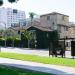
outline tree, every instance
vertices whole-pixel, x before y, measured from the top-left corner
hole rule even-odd
[[[4,5],[3,4],[3,0],[0,0],[0,6]]]
[[[8,0],[8,2],[13,3],[19,0]]]
[[[14,47],[14,39],[19,38],[21,37],[13,30],[7,29],[5,30],[0,30],[0,32],[2,36],[1,37],[5,39],[5,43],[6,41],[6,40],[10,38],[11,40],[12,38],[13,43],[12,41],[13,45],[12,43],[13,47]]]
[[[12,38],[10,37],[15,38],[19,38],[19,36],[15,31],[10,29],[5,29],[7,30],[3,30],[3,36],[1,37],[5,38],[4,37],[8,38]]]
[[[31,12],[30,11],[29,16],[31,20],[31,23],[34,18],[35,14],[36,13]]]
[[[5,31],[1,29],[0,32],[0,38],[2,38],[4,32]]]
[[[55,53],[55,51],[58,45],[59,35],[57,30],[53,30],[55,31],[50,32],[49,37],[48,41],[49,39],[49,56],[51,51],[52,51],[52,54]]]
[[[28,38],[26,39],[31,40],[32,39],[31,34],[29,31],[25,30],[23,33],[25,38]]]
[[[9,3],[13,3],[18,1],[20,0],[8,0]],[[2,1],[4,0],[0,0],[0,6],[2,6],[4,2]]]
[[[29,31],[25,30],[26,31],[22,32],[21,36],[21,40],[24,40],[21,42],[26,42],[26,44],[28,40],[28,49],[29,47],[29,43],[32,38],[32,35]]]

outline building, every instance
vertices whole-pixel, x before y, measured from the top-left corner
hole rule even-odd
[[[34,21],[32,23],[31,22],[28,25],[31,25],[32,24],[33,26],[38,25],[38,27],[43,27],[43,28],[47,28],[54,31],[54,30],[57,30],[59,34],[60,37],[60,39],[63,39],[63,38],[68,38],[70,34],[69,34],[69,32],[71,29],[70,29],[70,25],[69,25],[69,16],[68,15],[65,15],[60,13],[54,12],[47,14],[41,15],[39,21]],[[69,41],[69,40],[66,40],[65,43],[67,43],[67,41]],[[63,41],[63,44],[64,44],[64,41]],[[73,36],[75,35],[73,34]],[[69,29],[70,29],[70,30]],[[71,31],[72,32],[72,31]],[[69,34],[69,35],[68,34]],[[40,35],[41,36],[41,35]],[[68,44],[69,44],[69,43]],[[71,45],[70,46],[71,46]]]
[[[30,40],[29,43],[29,47],[32,48],[48,48],[49,46],[49,39],[48,41],[49,37],[51,31],[52,33],[52,30],[50,28],[41,26],[34,24],[36,25],[26,26],[25,29],[28,30],[30,33],[31,31],[31,36],[34,38]]]
[[[67,39],[65,40],[66,44],[65,42],[66,48],[67,50],[71,50],[71,41],[75,41],[75,24],[73,24],[71,23],[68,29],[68,31],[64,31],[61,36],[65,36],[63,38]]]
[[[31,26],[31,24],[34,26],[35,25],[41,26],[44,27],[44,28],[47,27],[47,28],[50,28],[51,30],[57,30],[59,32],[60,38],[65,38],[67,36],[67,34],[64,35],[64,32],[67,32],[70,27],[70,25],[69,25],[69,16],[68,15],[60,14],[61,13],[53,12],[48,14],[40,15],[40,18],[37,19],[33,19],[32,24],[31,21],[26,21],[26,22],[24,22],[27,27],[28,25]],[[19,22],[21,23],[22,26],[23,20]],[[22,22],[22,23],[21,22]]]
[[[40,30],[41,29],[41,31],[43,33],[43,31],[45,31],[47,29],[47,32],[50,29],[51,31],[57,30],[59,32],[59,35],[60,35],[60,39],[63,39],[63,38],[75,38],[75,34],[74,33],[75,33],[75,27],[74,27],[74,24],[73,24],[72,23],[70,24],[70,22],[69,22],[69,16],[63,14],[57,13],[57,12],[52,12],[53,13],[45,14],[40,16],[40,18],[38,20],[35,19],[32,22],[30,21],[27,23],[27,27],[24,28],[24,26],[21,28],[20,27],[16,27],[15,30],[17,30],[17,34],[19,31],[21,31],[27,28],[27,29],[34,30],[30,28],[35,28],[36,31],[38,29]],[[70,39],[67,39],[65,43],[68,44],[69,46],[71,46],[70,42],[71,43],[71,41],[72,39],[70,40]],[[42,35],[40,35],[40,38]],[[67,43],[67,42],[69,42]],[[28,27],[28,28],[27,27]],[[43,38],[43,37],[42,37]]]
[[[9,29],[13,30],[13,32],[14,30],[17,36],[17,34],[21,35],[23,31],[24,32],[26,30],[30,31],[32,34],[33,38],[34,39],[29,42],[29,47],[32,48],[36,48],[34,47],[39,48],[48,48],[48,43],[49,43],[48,39],[48,35],[51,34],[49,33],[53,31],[48,27],[46,27],[40,26],[40,23],[36,21],[34,21],[33,23],[32,21],[32,26],[29,22],[29,25],[21,27],[10,27]],[[28,42],[27,41],[22,39],[23,40],[22,43],[22,47],[24,44],[24,42],[27,48],[28,46]],[[40,35],[41,35],[41,36],[40,37]],[[33,44],[32,45],[32,43],[33,43]]]
[[[1,22],[0,26],[1,24],[3,26],[4,24],[4,28],[6,24],[6,27],[10,27],[17,24],[18,25],[21,21],[21,23],[24,22],[25,18],[26,19],[25,13],[26,12],[22,11],[16,9],[6,8],[2,7],[1,9],[0,7],[0,24]],[[22,22],[22,20],[23,20],[23,21]]]
[[[27,21],[25,20],[27,19],[23,19],[19,21],[20,26],[26,26]]]
[[[57,30],[59,32],[60,38],[64,38],[68,35],[65,34],[64,36],[64,32],[67,32],[70,26],[69,23],[69,16],[55,12],[52,12],[52,13],[41,15],[40,18],[36,19],[34,19],[33,18],[32,23],[30,22],[32,21],[26,21],[26,25],[25,23],[26,26],[31,26],[31,24],[34,26],[34,25],[41,26],[45,28],[47,27],[48,28],[52,30]]]
[[[46,26],[52,29],[53,30],[58,30],[59,34],[60,34],[60,38],[63,38],[65,36],[61,36],[63,32],[68,30],[69,26],[69,16],[55,12],[51,12],[53,13],[45,14],[40,16],[40,22],[42,26]]]

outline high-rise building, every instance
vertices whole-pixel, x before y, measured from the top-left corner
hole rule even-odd
[[[0,26],[1,24],[4,28],[4,25],[6,25],[6,27],[11,27],[13,25],[19,25],[21,20],[21,23],[23,19],[23,23],[26,18],[25,13],[26,12],[22,11],[16,9],[8,8],[1,7],[3,8],[0,8]]]

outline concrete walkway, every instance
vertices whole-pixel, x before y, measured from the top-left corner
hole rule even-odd
[[[14,53],[27,54],[35,55],[42,56],[49,57],[49,50],[47,49],[34,49],[22,48],[9,47],[3,48],[5,47],[1,47],[1,52],[7,52]],[[65,55],[67,55],[64,57],[68,58],[72,58],[71,53],[71,51],[65,51]]]
[[[0,64],[5,65],[12,66],[20,68],[33,70],[38,71],[44,72],[51,73],[59,75],[75,75],[75,68],[71,67],[59,66],[46,64],[39,63],[27,61],[18,60],[5,58],[0,58]]]

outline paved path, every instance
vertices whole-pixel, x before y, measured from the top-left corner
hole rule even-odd
[[[51,73],[59,75],[75,75],[75,68],[71,67],[59,66],[46,64],[39,63],[26,61],[18,60],[5,58],[0,58],[0,64],[5,65],[7,65],[16,67],[20,68],[33,70],[38,71],[44,72]]]
[[[49,56],[49,51],[45,49],[33,49],[23,48],[19,48],[7,47],[6,48],[2,47],[1,50],[1,52],[9,52],[14,53],[27,54],[37,55],[42,56]]]
[[[36,49],[32,50],[34,49],[21,48],[15,48],[11,47],[3,48],[2,46],[1,51],[4,52],[10,52],[23,54],[29,54],[36,55],[49,57],[49,53],[48,49]],[[71,51],[66,51],[65,54],[67,58],[72,58],[71,53]]]

